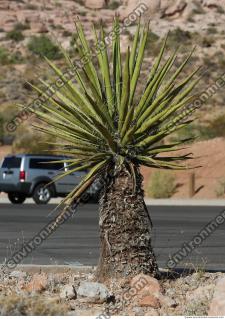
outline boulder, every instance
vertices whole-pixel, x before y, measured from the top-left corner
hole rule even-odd
[[[130,283],[131,288],[130,290],[130,294],[134,296],[135,294],[139,297],[141,297],[149,295],[153,295],[157,297],[160,293],[161,292],[161,288],[158,280],[150,276],[144,274],[140,274],[132,278],[132,279]]]
[[[70,300],[75,299],[77,298],[77,294],[75,289],[73,285],[68,284],[64,286],[60,293],[60,298],[64,299],[68,299]]]
[[[177,306],[177,305],[176,301],[168,296],[167,296],[160,294],[158,295],[160,296],[158,296],[160,304],[163,306],[171,308],[171,307],[173,308]]]
[[[106,286],[103,284],[96,282],[82,282],[79,287],[77,291],[77,293],[78,297],[83,298],[84,301],[95,303],[104,303],[110,296],[110,294]]]
[[[35,292],[39,293],[45,290],[46,290],[48,283],[48,279],[46,274],[35,274],[30,282],[26,285],[25,284],[24,290],[28,292]]]
[[[149,308],[147,311],[147,313],[146,311],[144,315],[147,316],[159,316],[159,312],[155,309],[153,308]]]
[[[149,295],[144,297],[139,300],[139,305],[142,307],[151,307],[156,309],[160,307],[160,302],[158,298],[153,296],[154,295]]]
[[[216,284],[212,300],[209,307],[208,316],[225,316],[225,277],[218,279],[217,283]]]
[[[147,306],[152,307],[156,309],[160,307],[160,305],[163,306],[170,307],[174,307],[177,305],[174,299],[171,298],[162,294],[162,289],[158,280],[150,276],[142,274],[140,274],[132,278],[132,279],[130,283],[130,290],[124,294],[124,299],[129,300],[127,299],[131,299],[135,302],[136,302],[141,306]]]
[[[189,302],[201,299],[209,299],[211,298],[214,287],[213,283],[208,285],[204,286],[201,286],[194,290],[188,293],[187,292],[186,299]]]

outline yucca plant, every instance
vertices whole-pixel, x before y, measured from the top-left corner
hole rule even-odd
[[[56,136],[61,140],[56,147],[57,152],[71,157],[68,161],[71,170],[62,174],[58,178],[77,171],[88,169],[88,173],[82,181],[65,199],[63,203],[68,206],[79,200],[83,193],[87,190],[96,178],[101,177],[103,185],[102,194],[100,200],[100,211],[99,222],[101,247],[99,263],[97,273],[99,279],[112,276],[134,275],[141,272],[156,275],[158,271],[156,260],[151,245],[151,221],[144,200],[144,193],[142,187],[142,177],[139,166],[144,165],[149,167],[167,169],[184,169],[188,167],[181,163],[191,158],[190,154],[179,155],[171,155],[184,141],[167,145],[163,143],[164,138],[173,132],[188,125],[191,121],[186,118],[194,112],[194,107],[187,107],[196,95],[189,95],[200,79],[193,79],[199,69],[192,71],[184,80],[177,80],[181,72],[188,63],[192,53],[188,54],[184,61],[171,73],[177,54],[177,50],[163,61],[167,38],[164,41],[158,56],[150,69],[147,79],[142,79],[141,70],[149,29],[148,25],[142,26],[138,24],[131,48],[128,47],[124,60],[120,51],[120,31],[118,19],[116,17],[113,25],[114,35],[111,50],[111,55],[109,55],[105,39],[105,31],[101,25],[99,32],[94,29],[95,46],[90,46],[86,38],[81,24],[78,19],[76,23],[77,34],[76,49],[83,64],[77,67],[63,49],[65,59],[75,74],[74,79],[68,81],[61,70],[50,61],[46,59],[56,76],[61,78],[64,84],[47,103],[43,104],[36,114],[43,123],[35,127],[48,134]],[[145,85],[143,92],[139,98],[135,95],[137,86],[144,81]],[[44,94],[44,90],[35,87],[40,94]],[[49,84],[43,81],[41,82],[48,88]]]

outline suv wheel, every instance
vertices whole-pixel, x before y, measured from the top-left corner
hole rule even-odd
[[[21,204],[25,201],[26,197],[25,195],[17,193],[9,193],[8,195],[8,199],[9,199],[11,203],[16,204]]]
[[[46,184],[44,183],[40,183],[42,184],[37,185],[34,190],[33,195],[33,199],[36,204],[47,204],[50,200],[52,196],[50,187],[46,186]]]

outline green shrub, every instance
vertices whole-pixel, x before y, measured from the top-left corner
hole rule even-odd
[[[207,48],[212,46],[212,45],[215,41],[215,40],[214,36],[205,36],[205,38],[204,36],[200,42],[199,42],[202,47],[206,47]]]
[[[159,40],[159,36],[155,33],[151,31],[150,31],[148,35],[148,41],[151,43],[149,45],[154,42],[157,42]]]
[[[148,38],[146,46],[149,55],[154,56],[158,53],[159,49],[161,46],[160,41],[160,37],[155,33],[151,31],[150,31],[148,35]]]
[[[217,12],[221,14],[224,14],[225,13],[225,9],[224,11],[223,7],[219,6],[217,6]]]
[[[193,17],[191,16],[189,16],[187,20],[189,22],[194,23],[195,21]]]
[[[20,42],[20,41],[24,40],[24,37],[21,31],[19,30],[11,30],[13,31],[9,31],[6,36],[6,38],[12,40],[16,42]]]
[[[26,7],[26,9],[31,10],[37,10],[38,8],[39,7],[33,4],[27,4]]]
[[[204,14],[205,12],[200,6],[199,8],[193,9],[193,14]]]
[[[209,122],[208,129],[211,134],[212,137],[225,137],[225,114],[221,114],[214,119]]]
[[[53,28],[51,29],[60,30],[64,30],[63,26],[59,24],[56,25],[54,24],[49,25]]]
[[[2,47],[0,47],[0,64],[5,65],[9,64],[13,64],[22,62],[22,58],[20,53],[10,54],[10,53],[6,48]]]
[[[147,188],[147,193],[149,197],[154,198],[169,198],[175,193],[176,189],[176,181],[174,175],[168,172],[164,171],[154,171],[151,175]]]
[[[67,37],[72,36],[72,32],[68,31],[69,30],[64,30],[62,34],[63,37]]]
[[[83,6],[85,5],[84,0],[74,0],[75,2]]]
[[[110,2],[106,7],[107,9],[114,10],[118,9],[121,4],[119,4],[121,3],[115,0],[111,2],[110,0]]]
[[[216,34],[218,32],[216,28],[217,27],[210,27],[207,29],[207,33],[210,34]]]
[[[218,184],[215,190],[216,196],[219,197],[223,197],[225,194],[225,178],[224,178],[220,180],[219,180]]]
[[[80,11],[79,14],[81,16],[86,16],[87,14],[87,12],[85,11]]]
[[[55,0],[55,6],[58,7],[62,7],[62,3],[61,3],[57,0]]]
[[[1,47],[0,48],[0,64],[8,64],[9,58],[9,53],[5,48]]]
[[[184,31],[184,30],[177,27],[177,28],[170,32],[168,40],[170,45],[172,46],[172,45],[176,44],[176,47],[179,44],[183,44],[190,41],[192,38],[192,33],[188,31]]]
[[[30,24],[27,22],[23,24],[23,23],[18,22],[18,24],[17,22],[14,26],[14,30],[22,31],[25,30],[30,29]]]
[[[171,136],[171,140],[172,142],[176,142],[183,139],[192,138],[197,138],[200,140],[205,140],[212,139],[218,137],[225,137],[225,115],[221,115],[216,118],[210,121],[209,121],[207,125],[197,124],[190,124],[189,127],[184,128],[180,129],[177,133]]]
[[[62,57],[59,47],[52,42],[47,36],[43,35],[40,36],[33,36],[30,40],[28,44],[28,49],[33,53],[40,56],[45,56],[50,59],[58,59]]]

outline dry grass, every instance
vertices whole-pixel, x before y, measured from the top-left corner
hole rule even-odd
[[[0,296],[0,315],[3,316],[9,315],[11,316],[28,315],[33,316],[37,315],[46,316],[60,315],[64,315],[68,312],[68,308],[64,305],[59,303],[56,299],[50,299],[45,297],[34,295],[36,296],[29,296],[12,294],[7,296]]]

